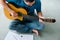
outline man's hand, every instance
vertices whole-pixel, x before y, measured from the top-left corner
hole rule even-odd
[[[10,13],[13,17],[19,16],[18,15],[15,11],[11,10],[9,11]]]
[[[43,19],[42,21],[43,18],[44,20],[44,17],[39,17],[42,18],[42,19],[40,19],[39,18],[39,22],[44,23]]]

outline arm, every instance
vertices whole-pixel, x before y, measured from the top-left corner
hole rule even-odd
[[[41,10],[41,2],[39,1],[38,0],[36,5],[38,6],[36,6],[37,14],[39,18],[44,18]],[[40,19],[39,20],[40,22],[44,22]]]
[[[17,16],[17,13],[13,11],[13,10],[9,8],[6,2],[6,0],[0,0],[0,2],[2,5],[4,7],[8,10],[13,17]]]
[[[43,16],[42,12],[38,12],[38,16],[40,17],[44,17]]]
[[[42,12],[38,12],[38,16],[39,18],[43,18],[44,19]],[[39,23],[40,22],[44,23],[43,20],[39,19]]]
[[[11,10],[6,3],[6,0],[0,0],[1,3],[3,7],[6,7],[8,11],[12,11]]]
[[[42,12],[38,12],[38,17],[40,18],[44,18]]]

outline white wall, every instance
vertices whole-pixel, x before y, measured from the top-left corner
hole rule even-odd
[[[60,0],[41,0],[42,2],[42,11],[44,16],[47,17],[52,17],[56,19],[57,20],[56,23],[52,24],[54,23],[45,23],[45,28],[42,33],[42,37],[35,37],[35,40],[60,40]],[[8,27],[8,23],[9,25],[10,20],[9,20],[5,17],[1,6],[0,7],[0,40],[3,40],[9,30]]]

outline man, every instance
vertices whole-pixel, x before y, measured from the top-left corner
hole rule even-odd
[[[34,14],[34,10],[35,8],[37,12],[37,16],[40,17],[38,18],[44,18],[41,11],[41,4],[40,0],[1,0],[1,2],[4,8],[5,6],[13,17],[19,16],[18,15],[16,12],[9,8],[6,2],[7,1],[9,3],[13,3],[19,6],[27,8],[29,11],[28,15],[35,16],[36,16],[35,12]],[[38,20],[40,21],[37,20],[36,22],[35,20],[30,22],[31,21],[28,21],[24,19],[23,21],[17,20],[13,20],[13,21],[10,26],[10,30],[16,31],[22,33],[32,33],[33,32],[37,34],[38,36],[39,34],[39,32],[44,28],[43,25],[44,27],[43,22],[41,19]],[[15,25],[15,26],[14,27],[14,25]]]

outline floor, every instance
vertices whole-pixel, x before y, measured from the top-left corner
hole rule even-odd
[[[34,35],[34,40],[60,40],[60,17],[59,19],[60,15],[60,7],[59,3],[60,5],[60,0],[41,0],[42,6],[42,12],[45,17],[49,17],[54,18],[56,19],[56,23],[46,23],[45,21],[44,25],[45,23],[45,28],[42,32],[42,36],[38,36]],[[9,29],[8,25],[10,21],[11,23],[11,20],[7,19],[4,14],[3,9],[3,8],[0,4],[0,40],[3,40],[4,39],[6,35],[9,30],[8,27]]]

